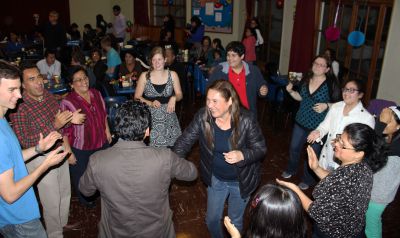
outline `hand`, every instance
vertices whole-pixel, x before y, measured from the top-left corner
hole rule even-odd
[[[55,131],[51,131],[44,139],[42,133],[39,134],[40,138],[38,144],[39,149],[44,152],[45,151],[46,151],[52,147],[56,141],[62,139],[62,135],[59,133]]]
[[[236,163],[242,160],[244,160],[244,157],[242,152],[238,150],[234,150],[227,153],[223,153],[225,160],[227,163],[232,164]]]
[[[320,113],[321,113],[327,109],[328,109],[328,105],[325,103],[316,103],[315,105],[314,103],[313,109],[315,112]]]
[[[175,111],[176,100],[175,97],[171,97],[169,100],[169,101],[167,105],[167,113],[171,113]]]
[[[68,153],[70,154],[68,158],[68,163],[71,165],[76,165],[77,161],[76,157],[75,157],[74,153],[70,152]]]
[[[224,219],[224,224],[228,232],[232,238],[240,238],[241,236],[239,230],[234,226],[236,225],[232,224],[230,218],[227,216],[225,216]]]
[[[289,82],[286,87],[287,92],[292,93],[293,91],[293,84],[290,82]]]
[[[161,104],[158,100],[154,100],[151,105],[152,105],[152,107],[156,108],[160,108]]]
[[[54,150],[53,150],[48,154],[47,154],[46,158],[43,162],[43,163],[46,167],[48,170],[48,168],[58,164],[64,159],[68,152],[66,151],[61,152],[63,149],[63,147],[61,146]]]
[[[80,109],[76,110],[76,111],[72,113],[72,116],[71,123],[76,124],[83,124],[85,122],[86,118],[86,114],[82,113],[80,113],[81,111],[81,109]]]
[[[106,133],[106,137],[109,144],[111,144],[112,140],[113,139],[109,129],[107,128],[105,132]]]
[[[55,118],[54,126],[56,130],[60,129],[66,124],[72,120],[72,112],[71,112],[67,110],[62,112],[59,110],[56,115]]]
[[[317,130],[312,131],[310,134],[309,134],[307,138],[307,142],[311,144],[315,142],[319,137],[320,139],[320,132]]]
[[[262,85],[264,86],[261,86],[259,92],[261,96],[266,96],[268,92],[268,87],[266,85]]]
[[[294,191],[297,189],[300,190],[300,189],[296,184],[289,182],[285,182],[287,181],[280,180],[277,178],[276,177],[276,181],[278,184],[288,188]]]
[[[392,120],[393,114],[392,110],[388,108],[384,108],[381,112],[379,119],[382,123],[389,124]]]
[[[309,166],[313,171],[318,169],[319,168],[319,164],[318,159],[314,151],[311,146],[308,146],[307,148],[308,160]]]

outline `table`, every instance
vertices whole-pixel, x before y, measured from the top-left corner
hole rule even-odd
[[[113,85],[115,91],[117,95],[127,95],[134,94],[135,92],[135,87],[133,85],[129,87],[119,87],[118,83]]]

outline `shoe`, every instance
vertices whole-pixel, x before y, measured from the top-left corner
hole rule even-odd
[[[293,177],[292,176],[292,174],[287,173],[289,172],[284,172],[281,174],[281,178],[282,177],[286,179]]]
[[[64,226],[63,229],[64,233],[66,231],[75,230],[79,230],[81,227],[81,222],[79,221],[77,222],[71,223]]]
[[[302,182],[297,186],[302,190],[307,190],[309,187],[309,185],[303,182]]]

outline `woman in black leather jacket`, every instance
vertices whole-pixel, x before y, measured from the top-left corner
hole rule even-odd
[[[217,80],[212,83],[207,90],[206,107],[199,110],[190,124],[176,142],[173,148],[174,152],[183,158],[190,151],[193,144],[198,140],[200,147],[200,168],[201,176],[207,187],[207,208],[206,221],[208,229],[212,237],[223,237],[223,232],[221,224],[225,201],[228,196],[228,214],[233,224],[241,231],[243,226],[243,214],[251,193],[256,189],[260,181],[260,166],[266,152],[266,144],[261,130],[256,120],[252,118],[251,113],[240,107],[240,102],[237,94],[230,82],[226,80]]]

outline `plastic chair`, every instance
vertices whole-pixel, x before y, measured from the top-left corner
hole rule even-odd
[[[379,116],[381,112],[384,108],[392,106],[396,106],[396,104],[395,102],[383,99],[372,99],[369,104],[367,108],[367,109],[370,113],[376,117],[380,117]]]

